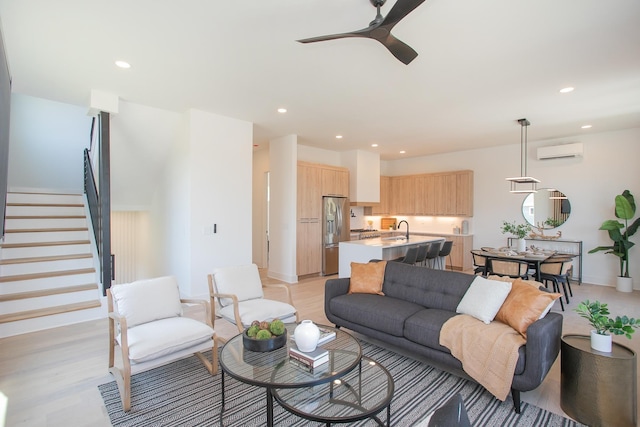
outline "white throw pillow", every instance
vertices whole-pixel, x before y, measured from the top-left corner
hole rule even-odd
[[[182,306],[180,300],[179,288],[175,277],[169,276],[138,281],[127,284],[113,285],[111,291],[119,315],[126,318],[128,328],[156,320],[178,316],[182,316]]]
[[[487,325],[492,321],[507,297],[511,289],[512,283],[486,279],[477,275],[460,302],[455,313],[467,314],[482,321]]]
[[[247,265],[219,268],[213,271],[215,291],[222,294],[235,294],[239,301],[262,298],[264,296],[261,282],[257,266],[254,264]],[[219,302],[222,307],[233,303],[231,298],[222,298]]]

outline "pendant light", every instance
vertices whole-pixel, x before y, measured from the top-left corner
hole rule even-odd
[[[537,185],[540,181],[535,178],[527,176],[527,128],[531,123],[525,118],[517,120],[521,127],[521,154],[520,158],[521,162],[521,175],[518,177],[505,178],[510,182],[510,193],[537,193]]]

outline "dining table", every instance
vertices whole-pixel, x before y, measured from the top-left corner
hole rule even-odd
[[[541,264],[556,256],[558,252],[549,250],[527,251],[520,252],[509,248],[499,248],[491,250],[474,250],[473,252],[488,259],[520,260],[525,261],[535,270],[534,276],[536,281],[541,282],[541,273],[540,268]],[[561,256],[566,257],[566,254]]]

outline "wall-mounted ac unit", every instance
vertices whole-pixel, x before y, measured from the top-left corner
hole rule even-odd
[[[568,158],[582,156],[583,154],[583,143],[568,143],[568,144],[540,147],[537,150],[537,160],[544,160],[562,158]]]

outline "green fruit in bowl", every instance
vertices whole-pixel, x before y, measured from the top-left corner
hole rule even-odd
[[[255,325],[251,325],[247,330],[247,336],[254,338],[260,329],[259,326]]]
[[[271,322],[269,330],[272,334],[278,336],[282,335],[285,331],[285,326],[283,322],[279,319],[275,319]]]
[[[264,340],[272,338],[272,335],[270,331],[266,329],[260,329],[255,336],[256,339]]]

